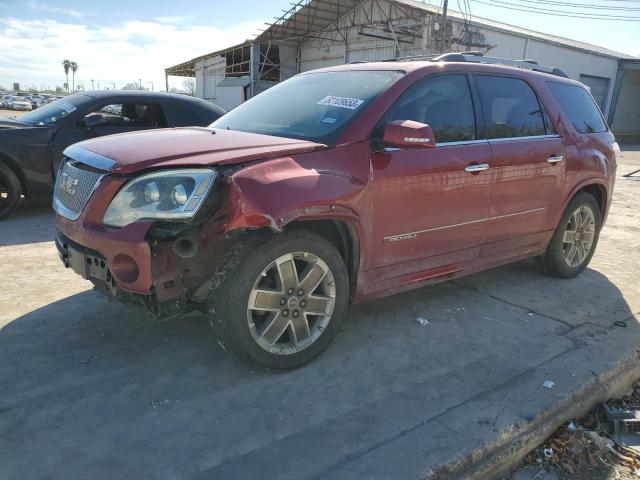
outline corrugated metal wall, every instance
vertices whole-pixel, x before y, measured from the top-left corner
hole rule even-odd
[[[624,71],[622,83],[613,121],[611,127],[614,132],[628,142],[636,142],[640,141],[640,71]]]

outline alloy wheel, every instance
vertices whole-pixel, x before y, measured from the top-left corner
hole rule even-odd
[[[266,267],[256,280],[250,293],[247,308],[247,320],[251,334],[260,347],[273,354],[289,355],[300,352],[315,342],[322,334],[330,322],[335,305],[336,290],[334,276],[326,263],[316,255],[308,252],[294,252],[280,256]]]
[[[589,255],[594,243],[596,228],[595,214],[591,207],[587,205],[580,205],[573,213],[570,217],[563,236],[563,256],[566,263],[571,267],[577,267],[581,265]]]

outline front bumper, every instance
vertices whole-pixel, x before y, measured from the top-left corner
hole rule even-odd
[[[81,218],[77,221],[71,221],[57,214],[57,226],[58,234],[55,240],[64,263],[83,277],[92,280],[92,271],[82,268],[75,259],[85,255],[91,255],[105,264],[118,287],[128,292],[145,295],[154,294],[154,283],[152,277],[152,257],[151,248],[145,237],[150,225],[145,223],[134,224],[122,229],[110,229],[106,226],[85,224]]]

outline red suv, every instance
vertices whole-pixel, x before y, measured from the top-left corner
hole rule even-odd
[[[241,105],[206,128],[174,128],[93,139],[68,147],[56,180],[57,245],[64,263],[106,293],[128,303],[142,305],[157,319],[177,316],[195,308],[207,313],[221,347],[250,364],[275,369],[297,368],[320,353],[335,336],[349,304],[431,284],[533,256],[548,273],[567,278],[579,274],[590,261],[610,205],[618,147],[590,93],[581,83],[565,78],[560,71],[528,62],[500,61],[472,55],[450,54],[430,60],[350,64],[297,75]]]

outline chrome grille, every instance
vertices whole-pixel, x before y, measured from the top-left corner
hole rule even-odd
[[[69,159],[65,159],[62,164],[55,181],[55,187],[53,207],[56,212],[65,217],[71,220],[76,220],[82,212],[91,195],[104,175],[102,172],[97,172],[93,169],[82,164]]]

